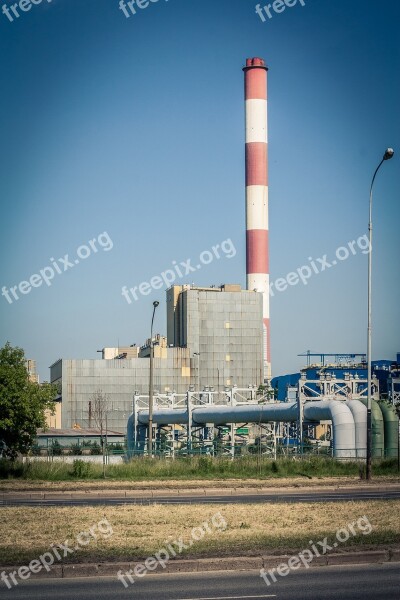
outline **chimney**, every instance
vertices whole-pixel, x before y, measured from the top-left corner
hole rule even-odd
[[[268,160],[267,117],[267,73],[268,69],[263,59],[259,58],[246,59],[246,65],[243,69],[245,77],[246,143],[245,147],[246,175],[246,259],[247,289],[263,293],[263,338],[264,360],[264,380],[270,380],[271,376],[270,341],[269,286],[269,252],[268,229]]]

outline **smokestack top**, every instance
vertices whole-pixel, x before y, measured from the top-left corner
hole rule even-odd
[[[251,68],[262,68],[266,70],[268,70],[268,68],[265,63],[264,59],[257,57],[253,57],[255,58],[247,58],[246,61],[246,66],[243,70],[245,71]]]

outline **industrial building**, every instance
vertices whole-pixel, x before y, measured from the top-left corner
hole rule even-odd
[[[58,397],[54,404],[54,411],[46,410],[45,415],[46,427],[51,428],[61,428],[61,406]],[[29,381],[40,385],[39,378],[36,368],[36,360],[28,359],[25,362],[26,369],[28,374]]]
[[[300,356],[307,357],[307,365],[298,373],[287,374],[275,377],[271,381],[271,385],[274,389],[276,399],[280,401],[287,401],[298,388],[300,380],[305,378],[308,382],[316,381],[319,387],[321,377],[330,377],[332,381],[366,380],[367,373],[366,355],[345,353],[339,354],[315,353],[308,352]],[[395,361],[383,360],[372,361],[372,374],[376,381],[376,385],[379,392],[379,397],[389,400],[392,404],[397,405],[400,401],[400,352]],[[316,388],[316,384],[310,383],[311,387]]]
[[[168,333],[167,338],[158,335],[153,338],[154,350],[154,390],[161,394],[185,394],[191,386],[197,389],[207,387],[220,391],[230,386],[246,387],[259,385],[263,382],[262,315],[262,294],[243,290],[237,285],[225,285],[213,288],[202,288],[185,285],[171,287],[167,292],[167,313]],[[108,417],[110,428],[121,431],[125,431],[127,418],[131,414],[134,394],[141,395],[149,393],[150,339],[142,347],[106,348],[102,350],[103,359],[95,360],[59,359],[50,368],[50,381],[58,386],[61,403],[61,428],[90,427],[90,405],[93,394],[99,390],[108,396],[112,409]]]
[[[39,377],[36,370],[36,361],[31,359],[26,359],[25,364],[28,374],[29,380],[33,383],[39,383]]]
[[[124,431],[126,419],[132,410],[132,399],[135,391],[141,392],[148,391],[149,381],[149,360],[142,358],[127,359],[91,360],[60,359],[50,367],[50,381],[58,386],[61,398],[61,428],[90,427],[90,408],[93,395],[98,391],[107,396],[110,402],[111,409],[108,419],[110,428],[119,431]],[[190,383],[190,359],[188,350],[176,348],[167,349],[165,358],[156,358],[154,362],[154,378],[156,389],[171,390],[183,391],[187,389]]]
[[[258,385],[263,382],[263,357],[262,318],[263,300],[261,294],[242,290],[240,285],[224,285],[219,288],[201,288],[189,286],[174,286],[167,291],[167,338],[169,346],[190,348],[191,356],[197,356],[197,378],[191,382],[198,390],[210,385],[218,391],[224,387]]]

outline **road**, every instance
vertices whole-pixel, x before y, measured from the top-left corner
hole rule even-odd
[[[217,503],[226,504],[237,503],[241,504],[254,503],[290,503],[321,502],[363,501],[374,500],[400,500],[400,490],[355,490],[339,490],[300,492],[257,494],[248,493],[232,494],[201,495],[197,494],[159,496],[155,495],[132,497],[126,496],[93,496],[89,495],[73,498],[69,498],[61,493],[47,498],[11,497],[4,496],[0,501],[0,506],[83,506],[136,504],[140,505],[161,504],[198,504]]]
[[[252,600],[268,598],[275,598],[279,600],[398,600],[400,585],[400,563],[383,565],[349,566],[318,568],[293,572],[268,587],[261,578],[258,571],[242,572],[217,572],[197,574],[155,575],[148,576],[126,589],[118,580],[106,578],[70,579],[27,581],[10,590],[0,587],[0,598],[18,600],[97,600],[125,600],[129,598],[137,600]]]

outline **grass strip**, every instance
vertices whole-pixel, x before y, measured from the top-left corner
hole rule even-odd
[[[268,554],[294,553],[309,547],[309,540],[316,542],[326,537],[334,541],[336,531],[363,516],[367,517],[373,529],[369,535],[363,535],[360,531],[346,542],[338,545],[337,551],[349,548],[370,548],[377,544],[395,545],[400,543],[400,522],[398,518],[400,501],[388,501],[328,503],[249,505],[177,505],[173,507],[160,505],[147,506],[53,507],[44,508],[16,507],[5,507],[1,508],[0,543],[0,565],[25,564],[49,550],[51,544],[63,543],[67,539],[74,544],[80,532],[87,530],[105,517],[112,526],[113,535],[107,539],[100,537],[63,559],[62,563],[143,559],[154,554],[169,542],[182,538],[186,542],[190,540],[192,528],[200,526],[219,511],[228,524],[224,531],[214,528],[200,541],[193,542],[192,548],[181,553],[179,557],[227,556],[260,553]]]

